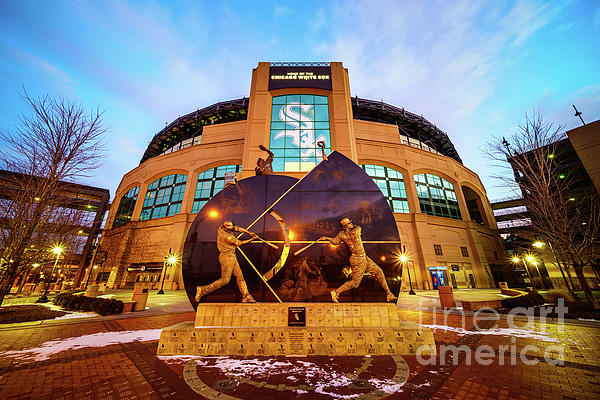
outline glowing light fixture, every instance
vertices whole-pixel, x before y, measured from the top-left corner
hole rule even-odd
[[[170,254],[167,258],[167,262],[169,265],[173,265],[177,263],[179,259],[179,257],[175,254]]]
[[[531,263],[536,260],[535,259],[533,256],[529,255],[528,254],[525,258],[526,261]]]
[[[215,210],[210,210],[209,212],[209,216],[212,218],[216,218],[218,216],[218,212]]]
[[[512,258],[512,262],[517,263],[521,262],[520,261],[520,260],[519,258],[515,256],[515,257]]]
[[[399,259],[402,263],[404,263],[408,261],[408,258],[406,254],[400,254]]]
[[[566,177],[566,175],[565,174],[561,174],[557,177],[559,177],[559,179],[565,179]]]
[[[36,263],[35,263],[31,265],[33,266],[31,267],[36,268],[40,266],[40,264]]]
[[[569,201],[575,201],[575,197],[571,197],[570,196]]]
[[[385,255],[382,255],[380,258],[383,263],[386,259]]]
[[[536,241],[532,243],[532,247],[533,246],[537,248],[542,248],[544,245],[544,243],[540,241]]]
[[[289,236],[290,240],[294,240],[295,235],[294,234],[292,231],[289,231]]]
[[[552,159],[556,156],[553,154],[548,154],[547,158]]]
[[[34,198],[35,202],[39,202],[40,200],[40,198],[38,197],[36,197]]]
[[[55,246],[52,250],[53,253],[57,255],[59,255],[64,251],[63,247],[56,245],[58,246]]]

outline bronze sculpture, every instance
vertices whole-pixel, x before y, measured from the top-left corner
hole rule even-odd
[[[233,274],[236,279],[238,287],[242,295],[242,302],[248,303],[252,303],[256,302],[249,292],[242,272],[237,260],[235,252],[237,247],[248,243],[259,238],[256,234],[243,228],[234,225],[233,221],[226,221],[217,229],[217,247],[219,251],[219,261],[221,268],[221,277],[215,281],[207,285],[197,287],[195,299],[197,302],[204,296],[228,284]],[[240,240],[232,233],[236,231],[249,234],[252,238],[245,240]]]
[[[272,175],[273,173],[272,163],[274,157],[274,153],[261,144],[259,147],[262,150],[267,152],[268,156],[266,160],[262,158],[258,158],[257,162],[257,166],[255,168],[255,173],[258,177],[258,175]]]
[[[352,288],[358,288],[363,278],[365,272],[369,272],[374,276],[386,293],[386,298],[387,302],[392,302],[398,298],[390,292],[382,269],[372,260],[367,256],[363,246],[361,235],[361,227],[353,224],[349,218],[344,218],[339,222],[343,229],[334,238],[323,236],[318,240],[327,240],[333,245],[337,245],[343,242],[347,245],[351,253],[349,260],[351,271],[350,273],[351,279],[343,283],[338,289],[330,291],[333,302],[339,303],[339,294]]]

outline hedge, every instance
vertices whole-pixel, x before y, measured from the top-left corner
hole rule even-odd
[[[123,310],[123,302],[119,300],[100,298],[93,298],[80,295],[74,295],[66,293],[60,293],[54,298],[53,303],[68,310],[93,311],[101,315],[121,314]]]
[[[538,293],[528,293],[528,294],[521,296],[503,299],[502,304],[503,308],[528,307],[540,305],[544,304],[544,300],[542,296]]]

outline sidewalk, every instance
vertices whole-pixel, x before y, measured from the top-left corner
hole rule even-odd
[[[493,329],[476,330],[471,316],[449,315],[444,319],[441,314],[407,308],[398,309],[401,319],[419,323],[433,330],[439,355],[426,364],[415,356],[341,357],[305,357],[295,358],[273,357],[156,357],[157,340],[163,327],[194,319],[194,315],[183,290],[162,295],[150,294],[149,303],[154,309],[123,315],[59,321],[55,323],[17,326],[0,330],[0,398],[9,400],[26,399],[32,400],[155,399],[333,399],[409,399],[413,398],[458,399],[600,399],[600,331],[598,327],[535,323],[531,326],[510,327],[504,319]],[[472,355],[484,347],[494,351],[487,364],[477,363]],[[117,298],[130,298],[131,291],[119,290],[112,294]],[[442,352],[442,346],[453,346],[462,349],[460,353]],[[431,292],[423,292],[411,298],[434,300]],[[524,363],[519,355],[524,349],[530,362]],[[553,365],[552,360],[557,357],[565,361],[563,365]],[[511,348],[515,349],[517,358],[511,361]],[[550,351],[554,351],[553,359],[544,357]],[[480,325],[492,328],[492,321]],[[403,294],[401,300],[414,301]]]

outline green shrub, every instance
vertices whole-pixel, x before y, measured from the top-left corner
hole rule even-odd
[[[536,293],[528,293],[528,294],[516,297],[508,298],[502,300],[502,304],[503,308],[529,307],[544,304],[544,299],[540,294]]]
[[[572,302],[576,300],[574,298],[568,290],[564,289],[552,289],[547,291],[543,294],[543,295],[546,301],[546,302],[555,304],[558,303],[558,298],[563,298],[565,302]]]
[[[99,298],[93,298],[80,295],[75,296],[67,293],[61,293],[54,298],[53,303],[68,310],[93,311],[101,315],[107,315],[118,314],[123,311],[123,302],[118,300]]]

